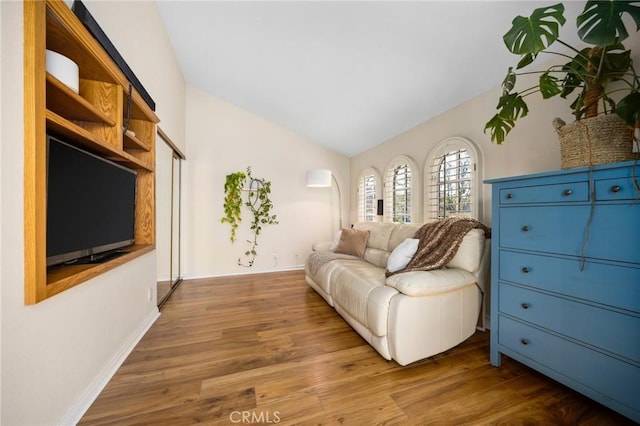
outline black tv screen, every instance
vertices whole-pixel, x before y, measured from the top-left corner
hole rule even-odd
[[[47,200],[46,223],[46,250],[47,266],[76,261],[80,258],[85,258],[112,251],[133,244],[134,240],[136,186],[136,172],[77,148],[51,136],[47,136]]]

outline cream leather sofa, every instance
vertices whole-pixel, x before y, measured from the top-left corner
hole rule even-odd
[[[474,229],[466,234],[454,258],[441,270],[399,273],[386,278],[385,273],[388,259],[392,251],[407,238],[411,238],[422,224],[371,223],[357,223],[353,228],[370,231],[363,258],[330,260],[318,268],[312,268],[307,260],[306,271],[306,282],[317,292],[374,348],[386,359],[405,365],[435,355],[453,347],[470,337],[480,323],[482,328],[484,324],[484,307],[483,298],[488,288],[490,254],[489,241],[482,230]],[[329,243],[314,244],[314,251],[328,250]]]

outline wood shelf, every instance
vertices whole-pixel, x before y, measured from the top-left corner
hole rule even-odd
[[[65,140],[71,140],[81,147],[93,153],[103,156],[108,159],[122,164],[135,169],[144,169],[150,171],[154,171],[154,165],[146,163],[126,152],[115,149],[85,129],[51,111],[47,110],[46,115],[47,127],[55,133],[65,137]]]
[[[46,74],[47,92],[47,109],[58,112],[65,115],[69,119],[75,120],[99,122],[112,127],[116,125],[116,122],[103,112],[94,106],[81,96],[69,88],[63,83],[52,75],[48,73]]]
[[[118,163],[126,167],[134,169],[142,169],[150,172],[154,171],[154,164],[148,164],[130,154],[126,152],[118,153],[118,156],[114,157],[105,156],[105,158]]]
[[[155,249],[155,144],[157,116],[136,91],[130,88],[128,80],[106,52],[62,0],[24,0],[24,118],[25,127],[24,150],[25,280],[25,304],[37,303]],[[47,148],[46,137],[49,133],[98,156],[137,170],[134,245],[126,248],[129,252],[105,263],[90,265],[67,265],[46,267]],[[78,65],[80,81],[79,94],[73,91],[52,75],[46,72],[45,52],[48,48],[69,58]],[[124,119],[130,120],[130,127],[137,135],[133,138],[122,134]]]
[[[152,148],[136,137],[125,133],[123,135],[123,147],[126,149],[138,150],[142,150],[146,152],[150,152]]]
[[[94,277],[154,250],[154,245],[133,245],[125,248],[126,253],[102,263],[56,266],[48,268],[47,273],[47,297],[50,297],[76,285],[78,280],[85,281]]]

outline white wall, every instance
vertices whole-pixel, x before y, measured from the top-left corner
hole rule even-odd
[[[1,425],[49,425],[64,421],[73,422],[99,389],[102,380],[113,368],[157,314],[155,297],[148,301],[148,290],[156,287],[156,253],[149,253],[127,264],[35,305],[24,306],[23,205],[23,37],[22,2],[0,2],[2,43],[1,144],[1,230],[0,252],[1,260],[0,311],[2,344],[1,349]],[[170,46],[162,48],[156,43],[148,46],[122,42],[161,33],[155,3],[136,3],[132,10],[149,12],[144,16],[138,16],[134,27],[122,25],[132,18],[122,11],[132,3],[107,3],[87,4],[96,18],[108,34],[118,33],[119,41],[113,40],[152,94],[159,106],[158,111],[167,129],[171,129],[176,141],[184,141],[184,120],[182,110],[174,105],[183,102],[184,84],[182,77],[166,70],[176,68]],[[149,62],[164,70],[159,73]],[[139,69],[139,64],[146,64],[146,69]],[[171,107],[163,107],[173,100]]]
[[[185,277],[201,277],[276,270],[300,267],[311,250],[311,242],[332,239],[333,231],[338,229],[338,210],[336,188],[306,188],[306,170],[316,168],[333,169],[341,188],[343,199],[343,215],[346,227],[348,201],[349,161],[346,157],[321,147],[276,125],[192,87],[187,87],[187,139],[189,143],[189,154],[184,166],[184,196],[185,214],[183,221]],[[235,245],[230,243],[230,225],[219,222],[223,215],[224,184],[226,175],[238,171],[244,171],[251,165],[254,177],[263,178],[272,182],[272,199],[279,224],[264,227],[259,239],[258,254],[252,269],[237,266],[237,260],[245,252],[249,217],[245,215]]]

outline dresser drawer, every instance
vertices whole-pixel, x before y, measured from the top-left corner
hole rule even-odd
[[[640,267],[622,266],[592,262],[586,262],[582,270],[580,268],[581,261],[570,259],[501,250],[499,257],[499,279],[526,285],[531,287],[578,298],[640,313]]]
[[[590,210],[590,205],[581,205],[577,206],[552,206],[506,207],[500,209],[499,238],[500,247],[538,251],[575,256],[580,256],[587,232]],[[640,205],[625,205],[603,204],[595,207],[589,238],[584,255],[591,258],[629,262],[640,264],[640,238],[632,237],[640,235]]]
[[[526,321],[630,359],[640,363],[640,317],[625,314],[570,300],[533,291],[503,283],[499,283],[499,311]]]
[[[634,185],[634,181],[630,178],[624,178],[604,179],[595,181],[595,196],[596,200],[608,201],[615,200],[625,200],[640,199],[640,188],[636,189]],[[640,185],[640,176],[637,179]]]
[[[615,400],[631,408],[637,412],[640,411],[640,368],[598,352],[566,340],[554,335],[503,316],[499,316],[499,344],[554,371],[558,374],[580,383],[599,393]]]
[[[506,204],[548,203],[557,202],[575,202],[588,201],[589,197],[588,182],[583,181],[577,182],[570,182],[558,184],[545,185],[500,189],[500,204]]]

